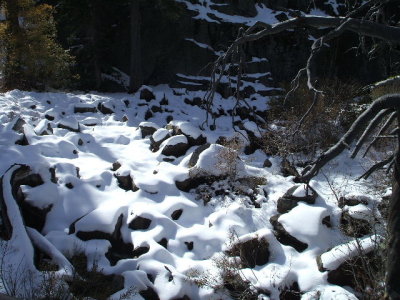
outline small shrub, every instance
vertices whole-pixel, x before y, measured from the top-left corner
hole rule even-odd
[[[299,128],[299,122],[301,118],[307,111],[313,102],[314,94],[310,91],[305,83],[302,84],[290,95],[285,104],[283,97],[277,97],[270,100],[269,105],[268,117],[272,121],[263,138],[264,142],[264,149],[267,154],[278,155],[286,157],[290,154],[299,153],[307,154],[313,156],[321,149],[325,149],[337,142],[343,132],[348,129],[359,113],[357,110],[358,106],[354,99],[360,95],[361,86],[357,83],[353,82],[344,83],[337,80],[331,80],[321,84],[321,88],[325,93],[315,106],[310,114]],[[286,87],[287,92],[290,89]]]

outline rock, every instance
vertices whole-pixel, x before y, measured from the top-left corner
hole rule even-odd
[[[369,205],[367,199],[366,199],[362,197],[350,196],[348,197],[340,197],[338,202],[338,206],[341,208],[342,208],[347,205],[348,206],[355,206],[359,204]]]
[[[179,157],[185,154],[189,147],[187,139],[184,135],[177,135],[169,138],[161,144],[162,150],[161,154],[167,156],[172,156]]]
[[[232,256],[238,256],[241,260],[241,264],[243,268],[254,268],[256,265],[259,266],[265,265],[268,262],[270,254],[269,249],[269,245],[268,241],[264,238],[255,238],[242,242],[235,243],[226,253],[227,255]]]
[[[371,233],[372,231],[372,227],[371,225],[367,220],[355,218],[354,216],[350,215],[348,211],[343,211],[341,215],[340,222],[340,228],[342,232],[348,236],[354,237],[358,238]]]
[[[282,197],[278,199],[277,205],[277,209],[280,214],[286,213],[295,207],[296,207],[299,201],[305,202],[309,204],[314,204],[316,199],[319,195],[310,187],[308,187],[308,195],[306,195],[306,191],[307,187],[304,185],[295,185],[288,190]]]
[[[274,234],[279,242],[285,245],[291,246],[299,252],[303,252],[308,246],[308,244],[302,242],[297,239],[289,234],[282,225],[282,224],[279,223],[278,219],[280,215],[275,215],[270,218],[270,222],[272,225],[274,230]]]
[[[183,209],[177,209],[179,210],[175,210],[171,215],[171,218],[174,220],[178,220],[181,216],[183,212]]]
[[[168,240],[166,238],[162,238],[159,242],[158,240],[158,244],[159,244],[165,248],[167,249],[168,245]]]
[[[188,122],[175,122],[173,121],[167,125],[167,129],[171,129],[173,131],[173,135],[181,135],[181,134],[187,137],[189,145],[191,146],[202,145],[206,143],[207,141],[206,137],[203,134],[200,129],[197,128]]]
[[[147,87],[143,88],[140,92],[140,99],[142,99],[148,102],[155,99],[155,96],[151,90]]]
[[[153,288],[149,287],[147,289],[139,292],[140,296],[141,296],[146,300],[160,300],[159,296],[158,295],[154,290]]]
[[[299,286],[297,282],[293,282],[289,287],[280,288],[280,292],[281,290],[279,297],[280,300],[300,300],[301,298],[302,293],[301,292]]]
[[[80,126],[78,122],[75,117],[71,116],[65,118],[60,120],[57,126],[59,128],[66,129],[70,131],[76,132],[80,132]]]
[[[12,224],[7,213],[7,208],[3,194],[6,185],[10,185],[12,194],[21,211],[21,215],[24,221],[25,225],[34,228],[40,232],[43,228],[45,223],[47,214],[51,209],[52,205],[42,208],[36,207],[25,201],[25,196],[20,186],[26,185],[31,187],[35,187],[43,184],[44,183],[40,175],[32,173],[32,171],[28,165],[19,165],[19,168],[13,171],[10,182],[4,182],[4,175],[0,180],[0,212],[1,216],[0,229],[0,235],[4,240],[8,240],[12,237],[13,229]]]
[[[12,130],[22,134],[24,133],[23,128],[23,127],[26,123],[22,118],[18,118],[15,122],[12,128]]]
[[[111,170],[113,171],[117,171],[121,166],[121,164],[117,161],[113,163],[112,166]]]
[[[148,246],[142,246],[135,248],[133,251],[133,258],[137,258],[146,253],[150,250],[150,247]]]
[[[264,169],[265,168],[269,168],[272,167],[272,163],[269,159],[265,159],[264,163],[263,164]]]
[[[296,178],[299,178],[300,176],[300,175],[297,171],[297,170],[287,159],[283,159],[281,163],[281,172],[284,177],[293,176]]]
[[[81,104],[83,103],[75,105],[74,109],[74,113],[96,113],[97,111],[97,107],[91,104]]]
[[[199,158],[199,155],[205,150],[209,148],[211,144],[207,143],[205,144],[200,146],[195,149],[190,158],[188,165],[189,168],[194,167],[196,165]]]
[[[161,101],[160,100],[160,105],[168,105],[169,103],[168,99],[166,98],[165,93],[164,95]]]
[[[108,101],[104,102],[100,102],[97,107],[98,111],[99,111],[103,114],[113,114],[114,112],[115,107],[114,106],[111,102],[112,101]]]
[[[351,241],[347,243],[339,245],[322,254],[317,257],[317,264],[320,272],[324,272],[328,271],[327,279],[329,283],[338,285],[355,287],[357,282],[361,284],[362,280],[358,281],[356,276],[360,276],[366,271],[364,266],[367,264],[371,268],[371,272],[374,272],[374,268],[381,268],[381,265],[376,265],[376,252],[379,248],[379,244],[384,240],[379,236],[376,235]],[[361,286],[357,286],[360,288],[366,288]]]
[[[139,129],[141,130],[142,138],[144,138],[148,136],[150,136],[155,133],[158,128],[159,130],[159,126],[156,124],[152,122],[141,122],[139,125]]]
[[[150,138],[150,149],[154,152],[158,151],[161,144],[166,140],[171,137],[169,130],[168,130],[164,128],[159,128],[154,132]]]
[[[192,251],[194,246],[194,245],[193,241],[189,241],[191,242],[184,242],[188,250],[188,251]]]
[[[127,191],[131,191],[135,192],[139,190],[139,189],[134,182],[134,181],[130,174],[126,175],[122,175],[114,174],[118,182],[119,187]]]
[[[149,228],[152,221],[151,220],[144,217],[138,216],[137,216],[129,223],[128,227],[133,230],[144,230]]]

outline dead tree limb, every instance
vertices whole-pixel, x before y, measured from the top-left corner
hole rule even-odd
[[[369,108],[362,113],[356,120],[349,129],[336,144],[326,151],[320,156],[317,159],[305,173],[301,176],[301,180],[307,182],[318,173],[320,169],[337,156],[344,150],[362,134],[364,127],[368,126],[369,122],[375,118],[375,117],[380,111],[388,109],[397,109],[397,107],[400,107],[400,94],[390,94],[381,97],[377,99],[371,104]]]
[[[396,118],[397,116],[397,112],[393,112],[386,121],[379,131],[377,135],[373,140],[367,147],[363,155],[363,157],[365,157],[367,153],[368,153],[371,147],[375,144],[378,139],[386,130],[393,122]]]
[[[370,122],[363,133],[360,138],[357,142],[351,155],[351,158],[355,158],[362,146],[365,142],[367,138],[370,134],[378,125],[386,115],[393,111],[390,109],[386,109],[381,111],[370,121]]]

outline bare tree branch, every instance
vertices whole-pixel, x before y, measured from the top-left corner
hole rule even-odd
[[[379,131],[377,135],[374,139],[368,146],[366,150],[363,155],[364,158],[369,151],[371,147],[372,147],[385,131],[392,123],[396,118],[397,114],[397,112],[393,112],[386,121]]]
[[[386,109],[381,111],[372,119],[360,138],[357,142],[353,151],[351,155],[351,158],[355,158],[365,141],[369,134],[375,129],[385,116],[391,112],[393,111],[390,109]]]
[[[377,170],[382,168],[386,165],[392,163],[394,159],[394,155],[391,155],[391,156],[382,161],[379,162],[375,164],[362,175],[358,178],[356,179],[357,181],[361,179],[367,179],[371,174]]]
[[[350,128],[342,137],[337,143],[325,152],[313,163],[309,169],[306,169],[304,173],[301,178],[304,182],[307,182],[318,173],[319,170],[324,166],[331,160],[340,154],[344,149],[348,148],[351,143],[360,135],[363,129],[380,111],[400,107],[400,94],[390,94],[381,97],[375,100],[370,106],[370,107],[361,114],[352,125]]]

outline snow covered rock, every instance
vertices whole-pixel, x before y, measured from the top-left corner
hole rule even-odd
[[[197,128],[188,122],[180,122],[172,121],[167,125],[167,129],[172,129],[174,135],[180,135],[182,134],[186,136],[188,140],[189,145],[192,146],[201,145],[206,143],[207,139],[203,134],[199,128]]]
[[[113,114],[115,110],[115,106],[113,105],[111,101],[106,101],[104,102],[100,102],[97,107],[97,108],[101,113],[106,114]]]
[[[349,207],[345,206],[341,215],[340,222],[341,226],[341,230],[347,235],[353,237],[361,237],[368,234],[372,233],[372,227],[371,223],[374,219],[373,216],[373,212],[366,206],[362,204],[357,204],[359,205]]]
[[[158,128],[159,130],[159,126],[156,124],[152,122],[142,122],[139,124],[139,128],[141,132],[142,136],[142,138],[144,138],[148,136],[150,136],[154,133],[155,133]]]
[[[186,177],[175,181],[176,185],[180,190],[188,192],[192,189],[197,187],[202,184],[209,184],[216,181],[230,177],[234,178],[238,180],[249,177],[245,170],[244,162],[239,157],[237,152],[233,149],[217,144],[212,144],[210,145],[206,144],[197,148],[190,159],[188,165],[190,168],[189,173]]]
[[[279,242],[285,245],[291,246],[299,252],[303,252],[308,246],[309,245],[300,241],[296,238],[288,233],[284,227],[278,220],[280,216],[281,215],[275,215],[270,218],[270,222],[273,227],[274,231],[274,234]]]
[[[339,245],[322,254],[317,257],[317,263],[319,271],[322,272],[328,271],[327,279],[329,283],[344,286],[350,286],[354,287],[356,283],[355,275],[358,272],[363,272],[363,260],[366,261],[366,255],[368,255],[374,251],[378,251],[380,242],[383,240],[379,235],[373,235],[373,236],[351,241],[347,243]]]
[[[97,110],[96,106],[92,104],[81,103],[74,105],[74,113],[96,113],[97,111]]]
[[[195,149],[190,158],[188,165],[189,168],[194,167],[197,163],[199,159],[200,154],[211,146],[211,144],[207,143],[205,144],[200,146]]]
[[[150,149],[154,152],[158,151],[161,144],[166,140],[171,137],[170,131],[164,128],[159,128],[151,135],[150,140]]]
[[[152,221],[149,219],[144,217],[138,216],[137,216],[129,223],[128,227],[133,230],[144,230],[149,228]]]
[[[277,209],[279,213],[283,214],[288,212],[292,209],[297,206],[299,201],[305,202],[309,204],[314,204],[316,199],[318,196],[316,192],[312,188],[305,185],[295,185],[286,192],[282,197],[278,199],[277,205]]]
[[[339,203],[338,204],[340,208],[343,208],[345,206],[355,206],[359,204],[361,204],[368,205],[371,200],[372,199],[370,199],[364,195],[359,195],[349,194],[344,197],[340,197],[339,199]]]
[[[337,286],[322,286],[324,287],[319,287],[308,292],[304,294],[301,298],[301,300],[354,300],[358,300],[358,298],[344,288]]]
[[[185,154],[189,147],[188,141],[185,135],[177,135],[169,138],[162,143],[160,147],[162,148],[161,153],[162,155],[179,157]]]
[[[131,191],[135,192],[139,190],[130,174],[122,174],[116,173],[118,174],[114,174],[114,175],[118,182],[118,186],[126,191]],[[113,164],[113,168],[118,166],[115,165],[115,167]]]
[[[25,225],[36,229],[40,232],[42,230],[46,220],[46,214],[50,211],[52,204],[37,205],[33,202],[28,200],[26,194],[28,188],[32,188],[40,186],[44,184],[42,177],[38,174],[33,173],[30,167],[25,165],[17,165],[17,168],[13,171],[10,182],[2,181],[2,185],[0,188],[0,193],[1,193],[8,188],[4,185],[9,185],[15,197],[15,200],[18,205],[25,223]],[[7,211],[2,211],[2,223],[4,224],[6,231],[4,234],[8,235],[12,232],[11,223],[7,219]],[[5,201],[2,196],[0,196],[1,202]],[[1,207],[5,207],[3,202]]]
[[[149,87],[145,87],[141,89],[140,94],[140,99],[145,100],[147,102],[148,102],[155,99],[155,95],[154,94]]]
[[[53,127],[52,129],[50,122],[46,119],[42,119],[34,129],[35,133],[39,135],[48,135],[53,134]]]
[[[74,116],[68,116],[60,120],[57,126],[59,128],[66,129],[75,132],[80,132],[80,126],[77,120]]]

